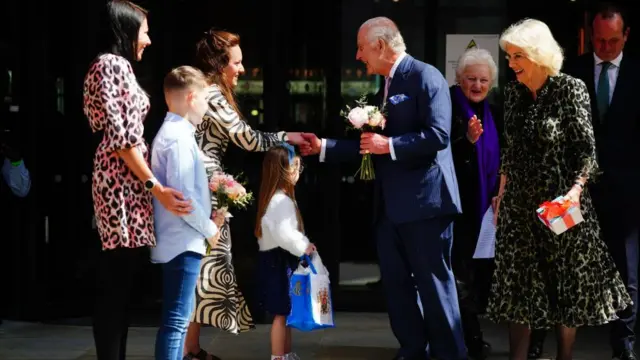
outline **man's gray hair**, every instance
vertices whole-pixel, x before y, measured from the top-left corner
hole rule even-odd
[[[382,40],[396,53],[401,53],[407,50],[402,36],[398,28],[394,22],[388,18],[384,17],[376,17],[366,21],[361,25],[360,29],[367,28],[367,39],[371,42],[375,42],[378,40]]]

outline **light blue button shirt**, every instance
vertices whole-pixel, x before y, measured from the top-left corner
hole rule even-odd
[[[189,215],[177,216],[168,211],[158,200],[154,198],[154,215],[157,246],[151,249],[151,261],[155,263],[165,263],[184,252],[191,251],[205,255],[206,250],[205,239],[213,236],[219,231],[211,219],[211,196],[208,184],[208,179],[203,161],[194,136],[195,128],[188,120],[176,114],[169,112],[153,142],[151,158],[151,169],[154,175],[162,185],[178,190],[188,199],[192,201],[193,210]]]
[[[2,176],[14,195],[18,197],[26,197],[30,191],[31,183],[30,174],[22,160],[14,164],[13,164],[5,157],[2,169]]]

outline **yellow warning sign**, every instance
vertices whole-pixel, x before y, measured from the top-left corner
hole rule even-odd
[[[466,50],[473,48],[477,48],[477,46],[476,42],[472,39],[468,45],[467,44]]]

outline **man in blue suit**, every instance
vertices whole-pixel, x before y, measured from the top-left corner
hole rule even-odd
[[[368,73],[385,76],[384,102],[387,114],[386,126],[381,134],[363,133],[360,141],[321,139],[312,134],[303,135],[310,145],[300,147],[303,155],[319,154],[322,162],[359,161],[361,154],[368,153],[373,155],[375,171],[375,214],[376,238],[380,267],[388,305],[391,327],[401,346],[396,359],[428,359],[430,355],[441,360],[459,360],[467,358],[461,325],[455,282],[451,267],[452,229],[454,216],[461,212],[460,202],[450,147],[451,103],[447,81],[437,69],[406,54],[404,41],[395,23],[388,18],[378,17],[366,21],[360,28],[357,39],[358,47],[356,58],[366,65]],[[424,319],[417,304],[417,287],[425,314]]]

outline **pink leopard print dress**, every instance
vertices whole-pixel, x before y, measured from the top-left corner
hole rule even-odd
[[[134,248],[146,246],[155,246],[152,204],[151,194],[145,190],[143,182],[136,177],[121,158],[117,154],[117,150],[137,147],[148,163],[148,148],[143,136],[144,127],[143,122],[150,108],[149,98],[138,84],[130,64],[125,58],[111,54],[102,54],[92,63],[84,81],[84,112],[88,119],[93,132],[103,132],[102,139],[96,150],[92,178],[92,191],[95,219],[102,243],[103,250],[119,248]]]

